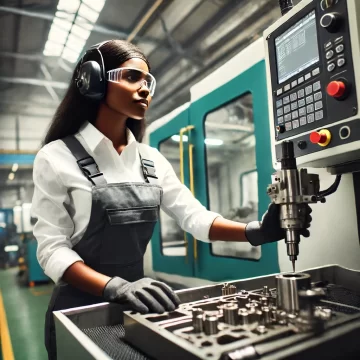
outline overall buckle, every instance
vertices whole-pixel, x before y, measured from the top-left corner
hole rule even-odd
[[[90,156],[85,158],[84,158],[77,161],[78,165],[85,176],[93,183],[92,179],[103,175],[103,174],[99,169],[94,159]]]
[[[156,170],[153,161],[145,159],[141,159],[143,174],[145,178],[145,179],[150,178],[158,179],[158,177],[156,175]]]

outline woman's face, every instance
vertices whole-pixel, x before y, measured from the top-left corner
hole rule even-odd
[[[106,103],[111,109],[128,117],[140,120],[145,117],[145,113],[151,102],[152,98],[149,90],[144,81],[141,86],[131,81],[131,76],[128,80],[126,77],[118,82],[108,82],[107,88]],[[149,70],[146,62],[139,58],[132,58],[121,64],[120,68],[129,67],[141,70],[148,72]]]

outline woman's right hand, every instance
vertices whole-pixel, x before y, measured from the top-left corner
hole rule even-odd
[[[180,303],[180,299],[171,288],[164,283],[148,278],[143,278],[131,283],[119,277],[113,277],[106,285],[103,292],[103,295],[106,301],[120,303],[128,303],[132,309],[141,313],[144,314],[149,312],[162,313],[166,311],[174,311]]]

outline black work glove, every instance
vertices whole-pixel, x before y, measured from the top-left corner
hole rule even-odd
[[[104,288],[103,295],[106,301],[120,303],[127,303],[134,310],[144,314],[149,312],[162,313],[166,311],[172,311],[176,309],[181,302],[178,297],[171,288],[164,283],[148,278],[143,278],[131,283],[119,277],[113,277]]]
[[[262,221],[255,221],[248,223],[245,229],[245,234],[247,239],[251,245],[256,246],[262,245],[264,244],[281,240],[285,238],[285,230],[280,227],[280,205],[275,204],[271,203],[262,218]],[[305,212],[304,217],[305,221],[305,225],[300,234],[305,237],[309,237],[310,233],[308,229],[312,220],[311,214],[312,210],[308,204],[304,205]]]

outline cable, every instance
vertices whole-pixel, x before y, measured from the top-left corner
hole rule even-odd
[[[327,189],[319,192],[318,196],[316,197],[321,198],[328,196],[332,194],[337,190],[341,180],[341,175],[337,175],[335,180],[333,184]]]

